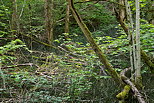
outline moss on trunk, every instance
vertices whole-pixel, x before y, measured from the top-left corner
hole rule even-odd
[[[95,52],[98,57],[99,57],[100,61],[104,64],[108,71],[108,72],[118,84],[123,84],[119,75],[112,66],[109,62],[105,55],[103,53],[99,46],[97,45],[93,37],[92,36],[91,32],[89,30],[83,21],[78,13],[74,7],[73,0],[68,0],[72,13],[76,21],[84,34],[86,38]]]

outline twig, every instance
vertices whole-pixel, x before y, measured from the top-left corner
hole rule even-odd
[[[52,77],[44,74],[45,73],[39,72],[36,71],[35,73],[44,77],[51,79],[54,79]]]
[[[14,68],[14,67],[25,66],[34,66],[38,67],[38,66],[32,63],[27,63],[25,64],[18,64],[9,66],[3,67],[1,67],[1,69]]]

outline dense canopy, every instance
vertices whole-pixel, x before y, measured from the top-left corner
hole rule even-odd
[[[1,0],[0,3],[0,102],[5,103],[118,103],[154,103],[154,56],[154,5],[152,0],[73,0]]]

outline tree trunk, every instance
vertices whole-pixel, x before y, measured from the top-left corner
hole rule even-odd
[[[132,16],[130,8],[130,6],[127,0],[125,0],[126,9],[126,13],[128,22],[128,26],[129,30],[128,28],[128,33],[129,41],[132,43],[129,44],[130,52],[130,56],[131,70],[131,80],[134,81],[135,77],[134,78],[135,68],[136,64],[135,63],[136,58],[134,58],[135,56],[135,52],[132,51],[135,51],[135,47],[134,42],[135,44],[134,37],[134,32],[133,27],[134,29],[133,23]]]
[[[13,13],[12,14],[11,26],[11,30],[15,30],[12,32],[12,35],[16,35],[16,33],[19,33],[19,21],[17,13],[17,0],[13,0],[12,3],[13,7],[12,5],[13,8],[12,9]]]
[[[141,68],[140,63],[141,59],[140,55],[141,57],[140,48],[140,1],[138,0],[136,0],[136,69],[135,73],[136,71],[135,82],[138,86],[141,86],[142,84],[141,80],[142,82],[141,72]]]
[[[80,15],[79,15],[74,7],[73,0],[66,0],[69,2],[70,8],[75,19],[81,29],[85,36],[88,41],[95,52],[96,54],[99,58],[101,62],[102,63],[103,63],[105,67],[106,67],[108,72],[113,78],[116,82],[116,83],[121,84],[123,84],[119,75],[118,74],[106,58],[104,54],[100,48],[96,43],[92,36],[91,32],[89,30],[81,18]]]
[[[45,30],[46,34],[45,37],[47,37],[47,40],[50,45],[52,45],[53,39],[53,0],[45,0],[45,28],[46,32]]]
[[[147,1],[146,9],[147,7],[147,11],[145,15],[146,18],[150,24],[154,24],[154,1],[152,0],[147,0],[146,3]]]
[[[119,14],[123,21],[126,19],[126,9],[122,6],[120,5],[125,5],[125,4],[124,0],[119,0],[119,4],[122,4],[117,6],[119,6]]]
[[[66,11],[65,24],[65,33],[69,33],[69,18],[70,8],[68,2],[67,4]]]
[[[129,32],[130,28],[127,26],[126,25],[123,20],[115,8],[115,12],[117,20],[120,24],[123,29],[127,35],[131,37],[132,36]],[[150,69],[150,70],[154,72],[154,65],[150,59],[149,58],[147,54],[146,55],[146,51],[145,53],[141,48],[140,53],[141,51],[141,57]],[[131,40],[130,42],[131,46],[133,44],[133,40]],[[135,44],[135,41],[134,42]],[[136,60],[136,59],[135,58],[135,60]]]

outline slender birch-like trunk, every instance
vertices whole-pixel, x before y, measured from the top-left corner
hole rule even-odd
[[[135,51],[135,46],[134,42],[135,44],[134,39],[134,28],[133,24],[132,15],[130,8],[130,6],[127,0],[125,0],[126,12],[128,22],[128,26],[129,30],[128,28],[128,33],[129,41],[132,43],[129,44],[130,52],[130,56],[131,70],[131,78],[134,82],[135,76],[134,78],[135,74],[134,76],[135,72],[135,70],[136,62],[135,64],[136,58],[133,56],[135,56],[135,52],[132,51]]]
[[[142,50],[141,48],[140,51],[141,52],[141,56],[145,63],[147,64],[153,74],[154,73],[154,65],[146,53],[147,53]],[[128,32],[130,28],[125,24],[125,22],[123,21],[123,18],[119,14],[117,10],[117,9],[114,9],[115,10],[115,15],[116,15],[117,20],[120,24],[121,26],[127,35],[131,35]],[[134,39],[132,39],[132,41],[130,41],[130,44],[132,45],[135,44],[136,41],[135,41],[136,39],[133,37],[132,38],[134,38]],[[133,46],[134,51],[135,51],[136,48],[135,48],[135,46]],[[136,56],[136,53],[134,52],[133,55]],[[134,63],[136,59],[134,59]],[[135,66],[134,66],[135,69]],[[133,36],[133,35],[132,35]],[[133,42],[134,42],[134,43]],[[135,54],[134,54],[135,53]],[[136,64],[135,64],[136,65]]]
[[[19,20],[20,20],[23,14],[26,3],[26,0],[24,0],[23,4],[20,15],[19,16]]]
[[[141,81],[141,63],[140,65],[141,61],[141,57],[140,54],[141,56],[140,49],[140,1],[138,0],[136,0],[136,75],[135,80],[136,84],[140,85]]]

